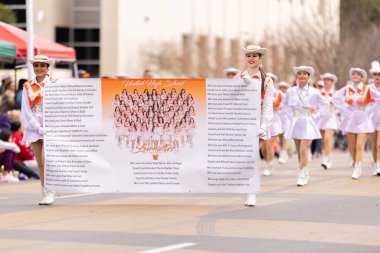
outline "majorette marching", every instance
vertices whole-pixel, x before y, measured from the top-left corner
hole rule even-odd
[[[371,111],[370,109],[374,106],[378,106],[380,98],[380,94],[377,90],[375,85],[370,85],[366,84],[367,79],[367,75],[366,71],[360,68],[351,68],[349,72],[350,77],[350,81],[333,96],[333,103],[340,112],[342,116],[342,119],[339,126],[342,131],[347,134],[350,153],[353,160],[353,165],[352,179],[358,179],[362,173],[362,165],[364,153],[364,147],[370,134],[375,131],[373,122],[370,117]]]
[[[268,176],[273,174],[274,147],[279,141],[279,163],[287,163],[288,156],[286,139],[294,139],[299,161],[299,171],[297,179],[297,186],[308,185],[310,176],[308,169],[310,146],[312,140],[322,138],[323,152],[321,165],[325,170],[333,168],[332,152],[334,143],[334,135],[336,131],[341,131],[348,136],[350,153],[353,160],[353,165],[352,179],[358,179],[362,172],[362,165],[364,148],[367,138],[371,136],[373,160],[373,175],[380,175],[380,65],[378,61],[372,62],[370,71],[374,82],[366,85],[367,75],[365,70],[358,68],[352,68],[349,72],[350,82],[338,91],[335,86],[338,80],[336,75],[329,73],[321,74],[318,89],[312,87],[310,80],[315,72],[311,66],[301,66],[293,68],[297,85],[290,87],[286,82],[279,82],[276,75],[269,73],[264,73],[260,65],[262,58],[266,53],[266,49],[251,45],[242,49],[246,57],[247,70],[239,74],[237,70],[233,68],[225,69],[224,74],[226,78],[233,78],[258,79],[263,82],[261,98],[262,104],[262,123],[259,134],[261,151],[265,162],[263,175]],[[257,201],[255,195],[253,200],[252,194],[248,194],[246,204],[250,206]],[[272,94],[269,100],[268,93]]]

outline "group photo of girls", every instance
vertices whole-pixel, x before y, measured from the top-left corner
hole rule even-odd
[[[115,137],[118,147],[129,149],[132,153],[138,148],[152,148],[155,150],[160,147],[167,145],[172,150],[177,151],[181,148],[186,147],[193,148],[193,136],[195,135],[196,123],[196,104],[192,94],[186,93],[185,89],[177,90],[173,88],[168,92],[163,88],[159,93],[156,89],[149,90],[145,89],[143,93],[139,94],[138,90],[134,88],[133,92],[129,92],[125,88],[119,94],[115,94],[113,105],[113,125],[115,132]]]

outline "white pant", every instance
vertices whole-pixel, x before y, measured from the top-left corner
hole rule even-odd
[[[34,171],[34,172],[38,174],[38,168],[37,161],[35,160],[26,160],[22,162]]]

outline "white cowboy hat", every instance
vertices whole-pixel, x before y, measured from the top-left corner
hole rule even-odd
[[[266,48],[262,48],[261,46],[253,45],[248,45],[246,48],[242,47],[241,46],[241,50],[244,54],[251,53],[257,53],[261,55],[262,56],[266,54],[267,50]]]
[[[276,83],[278,80],[278,78],[275,74],[271,73],[267,72],[269,73],[266,73],[267,77],[269,77]]]
[[[12,75],[8,72],[6,72],[6,73],[0,76],[0,79],[1,81],[7,79],[12,78]]]
[[[321,75],[320,74],[320,78],[323,80],[325,79],[329,79],[333,80],[333,83],[336,83],[338,79],[336,75],[329,73],[325,73]]]
[[[324,82],[322,80],[318,80],[317,83],[318,86],[324,86]]]
[[[363,79],[363,81],[364,83],[367,79],[368,78],[367,75],[366,71],[360,68],[351,68],[349,72],[350,75],[350,79],[351,77],[354,72],[358,72],[362,75]]]
[[[225,76],[227,76],[228,73],[232,73],[237,74],[240,72],[238,69],[231,67],[229,68],[228,68],[223,71]]]
[[[314,68],[310,66],[301,66],[297,67],[293,67],[293,71],[296,76],[300,71],[304,71],[308,73],[310,74],[308,75],[312,76],[314,73]]]
[[[290,86],[287,82],[281,81],[283,82],[280,82],[276,85],[279,87],[284,87],[289,88]]]
[[[28,61],[32,64],[39,62],[42,63],[46,63],[50,65],[51,65],[55,62],[54,59],[49,59],[49,57],[44,55],[37,55],[31,60]]]
[[[380,65],[379,61],[372,61],[371,64],[371,69],[368,71],[372,74],[377,73],[380,73]]]
[[[128,74],[124,73],[119,73],[115,75],[115,78],[130,78]]]

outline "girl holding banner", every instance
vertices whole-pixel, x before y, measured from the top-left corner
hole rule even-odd
[[[270,139],[270,133],[269,129],[271,122],[273,118],[273,95],[274,87],[272,79],[266,75],[261,66],[261,62],[262,58],[266,53],[267,49],[254,45],[249,45],[245,48],[241,48],[246,58],[247,69],[241,74],[237,77],[247,80],[249,82],[255,79],[260,81],[261,87],[261,107],[260,128],[258,136],[259,138],[259,146],[261,147],[264,141]],[[247,194],[245,204],[247,206],[256,206],[257,197],[256,195],[260,188],[259,184],[256,192]],[[259,170],[255,170],[256,175],[255,173],[254,177],[260,178]],[[259,182],[261,180],[256,180]]]
[[[51,205],[54,201],[54,193],[46,189],[45,184],[44,161],[44,153],[43,140],[46,133],[43,127],[43,107],[44,89],[46,85],[51,85],[51,81],[48,75],[48,71],[54,62],[54,60],[50,59],[46,56],[42,55],[36,55],[33,60],[29,61],[33,66],[35,78],[24,84],[21,113],[21,120],[24,130],[24,134],[23,141],[30,142],[37,161],[40,178],[41,181],[43,198],[39,205]]]
[[[298,156],[299,164],[300,169],[298,173],[297,186],[303,186],[308,184],[309,177],[308,164],[309,161],[308,156],[312,140],[321,138],[320,132],[314,120],[325,110],[329,104],[326,98],[322,96],[318,90],[312,87],[309,83],[309,79],[314,73],[314,68],[307,66],[301,66],[299,67],[294,67],[293,70],[296,77],[296,81],[297,85],[288,89],[284,101],[284,107],[291,121],[289,126],[285,134],[285,138],[289,139],[293,138],[294,140]]]

